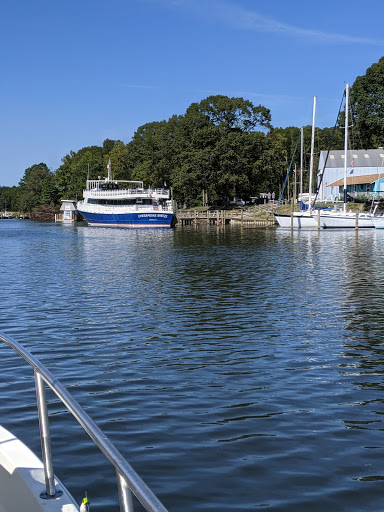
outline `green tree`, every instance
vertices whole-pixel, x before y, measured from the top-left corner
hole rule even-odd
[[[384,57],[382,57],[378,63],[374,63],[366,70],[366,74],[357,77],[350,90],[350,101],[352,109],[352,119],[359,133],[359,139],[355,142],[361,146],[354,149],[362,149],[375,148],[384,146]]]
[[[175,133],[179,119],[175,116],[166,121],[148,123],[138,128],[134,135],[132,140],[127,146],[127,159],[132,179],[140,180],[149,186],[163,186],[164,182],[168,183],[177,153],[181,148],[175,143]]]
[[[257,184],[258,192],[275,192],[275,194],[280,195],[289,164],[290,154],[289,157],[286,147],[286,141],[283,134],[278,132],[272,131],[266,138],[264,148],[259,158],[254,165],[254,179]]]
[[[112,178],[117,180],[122,179],[130,179],[130,173],[128,167],[127,147],[122,141],[118,140],[112,148],[111,148],[109,153],[106,157],[106,159],[111,161],[111,168]]]
[[[36,164],[26,169],[23,177],[19,183],[19,209],[26,212],[30,212],[34,208],[41,204],[43,186],[46,179],[50,174],[50,170],[44,162],[39,164]]]
[[[0,212],[5,210],[10,211],[17,211],[19,208],[18,200],[19,198],[19,188],[15,186],[9,187],[4,186],[0,188]]]
[[[109,154],[115,146],[117,142],[117,141],[109,139],[105,139],[102,146],[104,154]]]
[[[107,172],[105,160],[108,161],[106,149],[98,146],[90,146],[81,149],[77,152],[72,151],[62,158],[62,165],[56,170],[55,175],[56,184],[58,191],[58,199],[71,199],[75,200],[82,197],[82,190],[84,189],[87,179],[96,179],[105,177]]]
[[[189,171],[194,176],[193,183],[200,190],[208,190],[209,198],[226,200],[235,195],[244,195],[249,196],[253,187],[253,167],[255,155],[254,151],[244,151],[244,147],[250,149],[256,140],[260,143],[265,137],[265,133],[255,131],[261,129],[267,130],[271,127],[269,110],[262,106],[254,107],[251,102],[242,98],[233,98],[220,95],[209,97],[199,103],[193,103],[187,110],[181,125],[183,131],[184,141],[188,139],[188,144],[184,143],[184,153],[187,157],[190,165]],[[184,184],[189,180],[184,179]],[[258,136],[254,137],[257,132]]]
[[[255,107],[250,101],[242,98],[231,98],[222,95],[210,96],[203,100],[199,104],[193,103],[188,110],[195,110],[207,117],[212,124],[218,127],[223,131],[233,131],[248,132],[253,130],[258,127],[271,128],[271,118],[270,111],[266,108],[260,105]]]
[[[42,187],[40,202],[41,205],[55,204],[57,201],[57,190],[54,175],[50,172],[45,178],[43,182]]]

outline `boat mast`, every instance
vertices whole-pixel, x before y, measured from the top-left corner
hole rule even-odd
[[[311,210],[312,204],[312,199],[313,179],[313,168],[314,152],[314,148],[315,126],[315,121],[316,105],[316,101],[317,97],[315,96],[314,95],[313,102],[313,113],[312,126],[311,147],[310,163],[309,178],[309,207]]]
[[[300,201],[302,201],[303,187],[303,127],[301,127],[301,143],[300,162]]]
[[[347,161],[348,139],[348,121],[349,99],[349,86],[347,82],[345,89],[345,137],[344,146],[345,144],[344,153],[344,179],[343,202],[344,200],[343,208],[344,214],[346,213],[347,195]]]
[[[110,157],[107,165],[108,175],[108,181],[111,181],[111,162]]]

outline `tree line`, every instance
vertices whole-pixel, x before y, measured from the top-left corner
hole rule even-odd
[[[274,192],[279,196],[298,139],[300,127],[276,128],[272,126],[270,110],[262,105],[255,106],[247,99],[217,95],[207,97],[199,103],[192,103],[183,115],[175,115],[166,120],[147,123],[137,129],[130,142],[106,139],[101,146],[89,146],[65,155],[59,168],[51,171],[45,163],[34,164],[26,170],[18,185],[13,187],[0,187],[0,211],[5,207],[10,211],[31,212],[47,205],[57,209],[61,199],[80,200],[86,180],[106,176],[106,164],[110,161],[114,180],[141,180],[146,186],[161,187],[165,184],[173,189],[173,196],[181,207],[198,206],[206,196],[210,202],[220,205],[235,197],[258,197],[261,193]],[[357,77],[350,90],[351,117],[356,135],[352,143],[354,149],[374,148],[384,146],[384,57],[368,68],[364,76]],[[317,129],[315,156],[327,148],[334,131],[332,149],[342,149],[344,145],[343,116],[341,112],[335,132],[334,127]],[[304,131],[304,146],[305,168],[308,169],[311,137],[311,126],[305,126]],[[300,152],[296,151],[293,166],[300,167]]]

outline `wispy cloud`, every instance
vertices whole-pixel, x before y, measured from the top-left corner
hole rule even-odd
[[[222,13],[223,19],[239,29],[278,34],[289,37],[298,37],[308,39],[320,43],[330,44],[345,43],[353,43],[377,45],[384,45],[384,40],[379,40],[368,38],[332,33],[314,29],[307,29],[284,23],[278,20],[262,16],[254,11],[245,10],[236,6],[228,4],[222,4]]]
[[[211,1],[203,0],[149,0],[169,8],[178,9],[182,9],[215,22],[219,21],[235,29],[275,34],[292,38],[300,38],[323,44],[360,44],[380,46],[384,46],[384,39],[368,38],[345,34],[328,32],[311,28],[305,28],[285,23],[276,19],[263,16],[254,10],[244,8],[231,2],[218,0]]]

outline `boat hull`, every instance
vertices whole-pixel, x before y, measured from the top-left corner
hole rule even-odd
[[[384,216],[379,216],[377,217],[372,217],[372,222],[375,228],[378,229],[384,229]]]
[[[303,213],[303,214],[296,212],[292,215],[281,215],[275,214],[274,216],[280,227],[289,228],[299,229],[306,228],[317,228],[317,220],[310,215]]]
[[[361,216],[361,214],[356,217],[356,213],[350,213],[320,212],[320,218],[319,222],[321,228],[325,229],[346,228],[373,228],[372,216],[366,214]]]
[[[55,477],[55,483],[58,494],[52,499],[45,499],[45,477],[43,464],[33,452],[23,443],[6,429],[0,425],[0,511],[19,512],[23,511],[36,512],[78,512],[78,505],[63,484]]]
[[[292,215],[275,215],[275,218],[280,227],[291,228],[295,229],[302,228],[320,228],[324,229],[349,228],[371,228],[376,227],[384,229],[384,217],[380,222],[380,218],[377,218],[377,226],[374,225],[374,217],[367,214],[361,214],[356,218],[356,213],[350,213],[326,211],[320,210],[310,215],[303,213],[296,212]]]
[[[81,214],[88,224],[92,226],[107,227],[141,228],[169,228],[173,227],[174,221],[174,214],[171,212],[141,212],[119,213],[110,213],[90,212],[79,209],[79,213]]]

